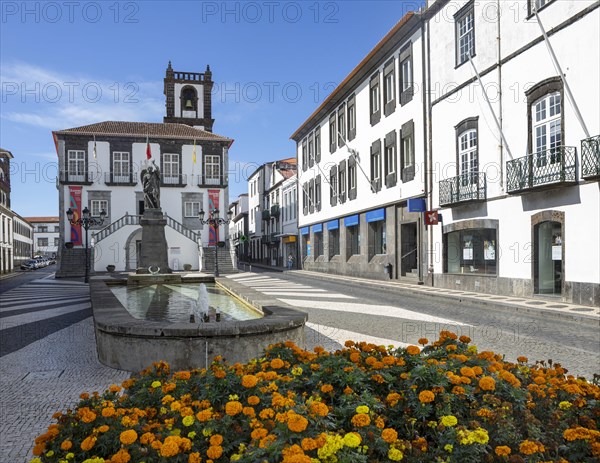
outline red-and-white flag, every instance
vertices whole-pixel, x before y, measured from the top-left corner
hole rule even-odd
[[[146,152],[147,160],[150,160],[152,156],[151,149],[148,137],[147,138],[147,145]]]

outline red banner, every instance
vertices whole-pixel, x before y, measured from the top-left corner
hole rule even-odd
[[[438,211],[426,211],[425,214],[425,225],[437,225],[439,222],[439,218]]]
[[[212,214],[212,210],[219,209],[219,200],[220,190],[213,190],[209,189],[208,192],[209,197],[208,200],[209,214]],[[209,246],[216,246],[219,239],[218,234],[218,226],[216,227],[210,224],[209,231]]]
[[[76,220],[81,217],[81,209],[82,186],[69,186],[69,208],[74,212],[73,219]],[[82,229],[81,225],[71,225],[70,241],[75,245],[82,245]]]

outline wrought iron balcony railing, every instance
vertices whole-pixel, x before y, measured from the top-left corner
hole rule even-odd
[[[91,172],[71,172],[61,171],[59,177],[60,183],[67,184],[92,184],[94,181],[94,177]]]
[[[439,198],[440,206],[446,206],[469,201],[477,201],[486,199],[486,177],[484,172],[469,172],[461,175],[443,180],[439,181]]]
[[[568,146],[560,146],[555,148],[542,151],[509,161],[507,163],[507,189],[508,193],[515,193],[543,186],[567,183],[573,183],[577,181],[576,155],[576,148]]]
[[[164,174],[164,172],[161,176],[161,186],[185,186],[187,183],[187,174]]]
[[[266,209],[262,211],[262,220],[269,220],[271,215],[269,209]]]
[[[117,184],[136,185],[138,177],[136,173],[130,173],[122,172],[118,173],[110,172],[105,172],[105,183],[110,185],[113,184]]]
[[[600,177],[600,135],[581,140],[581,163],[582,177],[587,179],[589,178]]]
[[[271,205],[270,214],[273,217],[279,217],[280,213],[280,206],[277,204],[276,204],[272,206]]]

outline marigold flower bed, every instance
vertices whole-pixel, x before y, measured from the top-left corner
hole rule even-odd
[[[316,347],[314,352],[304,351],[291,343],[272,345],[261,359],[229,366],[219,358],[206,370],[170,372],[169,365],[160,362],[119,386],[113,385],[103,393],[83,394],[77,409],[55,414],[56,423],[36,439],[32,463],[125,463],[130,462],[215,463],[235,461],[246,463],[313,463],[320,462],[363,463],[395,461],[476,463],[485,462],[537,463],[593,462],[600,458],[600,434],[597,423],[600,416],[600,387],[594,382],[568,375],[560,365],[551,362],[531,365],[521,356],[517,364],[505,362],[500,354],[477,351],[468,338],[444,331],[434,343],[418,340],[425,347],[392,348],[348,341],[345,348],[332,354]]]

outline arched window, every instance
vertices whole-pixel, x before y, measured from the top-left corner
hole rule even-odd
[[[197,92],[195,88],[191,86],[187,86],[182,89],[180,98],[181,102],[181,108],[182,112],[185,111],[197,111],[197,103],[198,99]]]
[[[560,149],[564,142],[564,123],[562,107],[563,95],[563,85],[560,77],[552,77],[537,84],[526,92],[528,105],[529,137],[528,141],[529,153],[535,155],[537,167],[545,166],[549,163],[560,162],[561,153]]]

